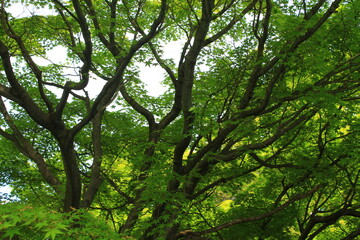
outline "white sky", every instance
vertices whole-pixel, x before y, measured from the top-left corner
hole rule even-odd
[[[0,196],[5,193],[8,194],[11,192],[11,187],[7,186],[2,186],[4,187],[0,187]],[[0,200],[1,202],[1,197]]]

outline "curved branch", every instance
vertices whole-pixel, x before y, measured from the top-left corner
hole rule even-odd
[[[115,75],[112,79],[107,82],[95,100],[88,115],[84,118],[76,125],[71,129],[73,136],[79,131],[87,124],[91,121],[91,119],[95,116],[97,112],[101,110],[109,104],[123,83],[122,79],[124,72],[131,60],[135,53],[155,36],[158,32],[158,27],[162,24],[164,20],[167,7],[167,0],[162,0],[161,3],[160,11],[157,18],[153,22],[150,29],[149,33],[143,37],[131,46],[126,56],[122,57],[119,61]]]
[[[51,125],[48,120],[48,115],[41,110],[28,93],[20,84],[14,72],[10,58],[10,55],[7,47],[0,39],[0,55],[7,79],[11,86],[9,93],[13,96],[11,99],[16,101],[19,105],[23,107],[26,112],[32,117],[32,119],[40,125],[49,129]],[[4,87],[3,90],[7,90]]]
[[[322,186],[318,185],[309,191],[305,193],[296,195],[286,202],[278,207],[270,211],[260,215],[252,217],[247,218],[237,219],[231,221],[209,229],[197,232],[193,232],[190,230],[186,230],[182,231],[177,234],[177,238],[197,236],[200,236],[208,234],[219,231],[223,229],[229,228],[235,225],[241,224],[243,223],[256,221],[267,218],[283,210],[295,202],[305,198],[311,195],[317,191]]]
[[[254,0],[248,4],[246,8],[243,9],[239,15],[234,17],[227,25],[227,26],[212,36],[208,38],[204,41],[203,45],[206,46],[217,40],[223,36],[231,30],[234,26],[235,25],[244,18],[244,17],[255,5],[259,0]]]
[[[79,22],[79,20],[66,6],[58,0],[52,0],[52,2],[56,5],[60,6],[60,8],[64,9],[70,16],[78,22]]]
[[[119,89],[122,95],[127,102],[129,104],[133,107],[132,108],[142,115],[147,119],[150,129],[151,133],[152,132],[156,130],[156,124],[154,115],[147,109],[141,105],[133,98],[129,95],[125,86],[125,84],[122,84]]]
[[[43,100],[49,111],[49,112],[53,112],[54,108],[52,103],[46,95],[44,91],[42,72],[37,65],[33,60],[23,41],[23,39],[18,35],[16,33],[12,28],[8,21],[7,17],[7,13],[3,7],[2,5],[1,10],[1,20],[3,28],[4,29],[6,34],[11,38],[15,40],[18,45],[23,57],[30,68],[31,70],[34,74],[37,80],[39,92],[41,97]]]
[[[54,190],[59,194],[63,193],[60,187],[61,183],[51,171],[48,166],[48,165],[42,156],[31,144],[23,135],[18,128],[12,118],[8,112],[4,103],[0,96],[0,111],[11,130],[12,130],[13,134],[10,134],[0,129],[0,135],[11,141],[21,153],[32,160],[36,165],[40,172],[42,176],[49,185],[54,188]]]
[[[114,32],[112,29],[114,29],[114,27],[115,21],[111,21],[110,32],[110,40],[106,39],[106,38],[101,29],[97,14],[92,3],[92,0],[86,0],[87,7],[89,8],[89,12],[91,16],[92,21],[96,30],[97,30],[97,35],[100,40],[103,44],[111,53],[114,57],[118,57],[119,56],[121,51],[120,50],[117,46],[115,41],[115,37],[113,36]],[[114,16],[115,12],[116,11],[112,10],[112,16]]]

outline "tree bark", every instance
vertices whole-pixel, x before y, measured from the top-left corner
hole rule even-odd
[[[80,172],[78,166],[77,157],[74,148],[74,141],[72,137],[68,137],[69,134],[66,134],[63,138],[58,140],[62,156],[63,163],[66,177],[66,187],[64,199],[64,211],[67,212],[71,211],[74,209],[80,209],[81,191],[82,186],[81,181]]]

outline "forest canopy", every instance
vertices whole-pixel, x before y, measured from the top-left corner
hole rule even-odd
[[[358,192],[360,172],[360,0],[82,0],[2,0],[1,4],[0,53],[0,186],[11,186],[11,195],[0,195],[0,239],[238,239],[353,239],[360,235],[360,201]],[[148,89],[160,88],[155,94]],[[21,14],[13,9],[24,9]]]

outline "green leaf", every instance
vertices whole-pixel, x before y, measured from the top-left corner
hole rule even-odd
[[[61,235],[63,232],[56,228],[51,228],[49,229],[45,229],[45,235],[43,239],[48,239],[50,236],[52,240],[54,240],[56,236]]]

